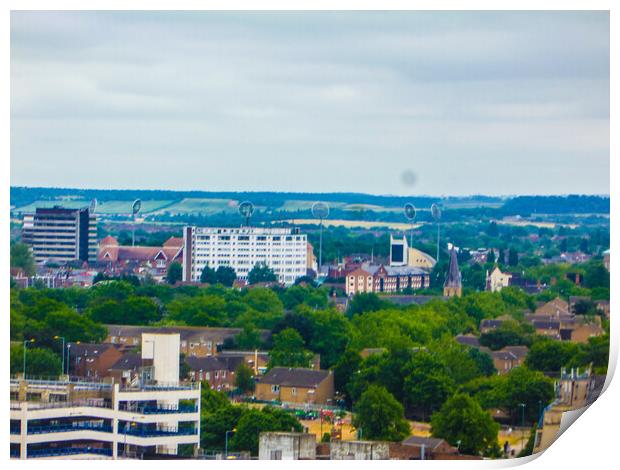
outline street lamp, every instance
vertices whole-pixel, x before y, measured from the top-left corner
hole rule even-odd
[[[231,429],[233,430],[226,431],[225,436],[225,458],[229,457],[228,456],[228,439],[229,433],[231,434],[236,432],[238,430],[235,428]]]
[[[521,418],[522,416],[521,425],[522,427],[521,432],[521,448],[523,451],[523,446],[524,432],[523,427],[524,429],[524,422],[525,410],[526,404],[524,403],[520,403],[519,406],[521,409]]]
[[[23,343],[23,374],[25,380],[26,378],[26,354],[27,344],[30,343],[34,343],[35,341],[35,339],[31,339],[29,340],[25,340]]]
[[[61,370],[62,374],[64,374],[65,368],[65,338],[57,335],[53,338],[57,340],[60,339],[62,340],[62,355],[61,353],[62,359],[62,366]]]
[[[68,344],[67,347],[67,361],[66,363],[67,365],[66,370],[67,368],[66,375],[69,376],[70,368],[70,352],[71,344]],[[79,345],[80,343],[80,341],[76,341],[76,343],[74,344]]]

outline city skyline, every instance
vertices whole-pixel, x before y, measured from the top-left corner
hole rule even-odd
[[[270,13],[160,12],[12,12],[11,33],[11,185],[20,186],[235,191],[355,192],[372,194],[425,195],[609,194],[609,16],[607,12],[410,12]]]

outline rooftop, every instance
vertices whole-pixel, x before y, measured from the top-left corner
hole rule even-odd
[[[294,386],[308,388],[312,388],[316,387],[330,375],[330,371],[298,368],[274,367],[261,378],[260,383],[275,384],[283,386]]]

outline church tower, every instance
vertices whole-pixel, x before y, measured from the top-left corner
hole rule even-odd
[[[459,269],[456,251],[453,245],[450,255],[450,261],[448,271],[444,285],[443,294],[447,297],[461,297],[462,293],[461,273]]]

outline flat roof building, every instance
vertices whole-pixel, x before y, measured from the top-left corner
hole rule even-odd
[[[50,262],[66,263],[74,261],[93,262],[97,261],[97,219],[95,214],[90,213],[90,209],[70,209],[57,206],[50,208],[37,208],[34,214],[24,214],[22,233],[23,241],[31,246],[36,263]]]
[[[307,235],[299,233],[298,229],[250,227],[234,228],[217,228],[185,227],[183,231],[183,282],[198,282],[205,265],[215,269],[221,266],[230,267],[234,269],[238,279],[246,281],[249,273],[256,264],[265,264],[275,273],[280,283],[291,286],[296,279],[306,275],[308,254]]]

